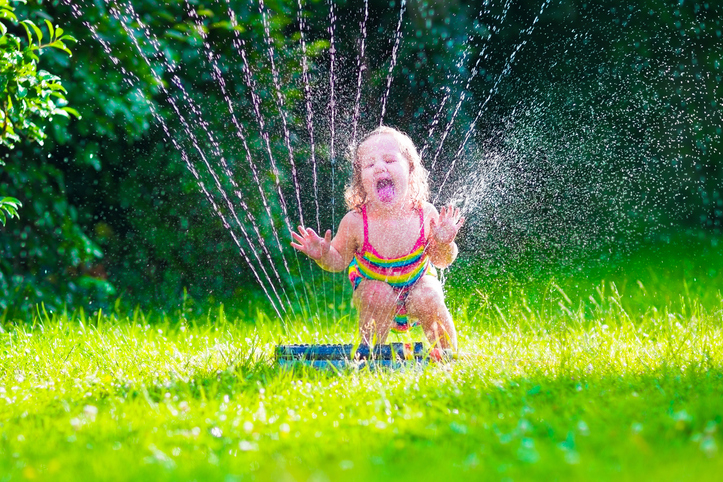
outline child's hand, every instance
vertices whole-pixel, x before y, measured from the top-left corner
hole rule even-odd
[[[292,231],[291,234],[296,243],[291,242],[291,246],[305,254],[316,261],[318,261],[330,251],[332,231],[327,229],[324,239],[317,235],[313,229],[309,228],[305,228],[302,226],[298,226],[299,234]]]
[[[434,217],[430,221],[430,228],[432,239],[439,244],[448,244],[453,242],[460,228],[464,223],[465,219],[458,208],[451,206],[441,207],[438,219],[435,221]]]

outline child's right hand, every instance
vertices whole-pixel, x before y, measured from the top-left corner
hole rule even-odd
[[[298,226],[299,233],[291,231],[291,234],[296,243],[291,242],[291,246],[305,254],[316,261],[320,261],[329,251],[331,246],[331,238],[332,234],[331,230],[327,230],[324,239],[317,235],[313,229],[309,228],[305,228],[302,226]]]

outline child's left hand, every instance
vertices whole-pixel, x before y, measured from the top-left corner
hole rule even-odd
[[[461,216],[461,209],[451,206],[446,206],[441,208],[437,221],[433,217],[430,221],[430,232],[433,240],[439,244],[449,244],[453,242],[459,230],[464,223],[465,218]]]

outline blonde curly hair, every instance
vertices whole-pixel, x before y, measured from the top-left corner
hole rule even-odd
[[[345,199],[349,209],[358,211],[367,202],[367,194],[363,188],[361,174],[361,166],[358,156],[359,147],[372,137],[382,135],[390,135],[395,139],[403,156],[409,163],[409,193],[414,207],[421,208],[423,203],[429,200],[430,194],[428,180],[429,173],[422,164],[421,159],[413,142],[408,135],[394,128],[386,126],[381,126],[364,136],[360,142],[349,145],[347,156],[352,164],[353,171],[351,181],[345,190]]]

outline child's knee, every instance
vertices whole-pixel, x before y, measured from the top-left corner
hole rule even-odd
[[[432,286],[420,286],[413,294],[408,301],[407,306],[409,310],[414,312],[415,315],[420,317],[435,316],[439,315],[445,308],[444,297],[442,291]]]

